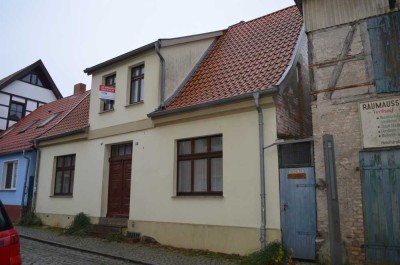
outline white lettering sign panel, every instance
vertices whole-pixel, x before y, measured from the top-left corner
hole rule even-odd
[[[99,88],[99,97],[100,99],[109,100],[115,100],[115,87],[108,86],[102,85],[100,85]]]
[[[396,98],[384,99],[375,101],[360,103],[359,107],[360,111],[363,137],[363,144],[364,148],[378,147],[393,146],[400,145],[400,97]]]

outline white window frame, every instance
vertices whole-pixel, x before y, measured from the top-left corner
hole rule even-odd
[[[18,160],[12,160],[8,161],[4,161],[3,164],[2,184],[1,186],[2,190],[16,190],[17,171],[18,167]],[[11,162],[13,167],[11,183],[11,188],[5,188],[6,182],[7,175],[6,177],[8,166]]]

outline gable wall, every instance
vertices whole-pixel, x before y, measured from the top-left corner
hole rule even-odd
[[[302,33],[297,56],[290,71],[285,79],[279,87],[280,93],[274,96],[274,100],[277,111],[277,130],[278,138],[300,138],[310,136],[312,133],[310,101],[310,98],[308,94],[310,90],[310,86],[308,64],[307,39],[305,33]],[[297,78],[299,74],[300,80]]]

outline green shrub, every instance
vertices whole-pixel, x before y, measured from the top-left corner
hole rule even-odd
[[[64,233],[70,235],[80,235],[78,236],[86,235],[89,231],[91,227],[90,219],[87,215],[82,212],[75,216],[73,221],[72,222],[67,228]]]
[[[42,226],[43,223],[42,222],[40,218],[33,212],[30,211],[26,213],[19,222],[19,225],[26,226]]]
[[[291,257],[288,257],[287,253],[284,248],[282,244],[279,242],[270,242],[266,247],[266,248],[253,253],[243,259],[242,264],[251,265],[275,265],[286,264],[286,263],[290,264],[291,262]]]

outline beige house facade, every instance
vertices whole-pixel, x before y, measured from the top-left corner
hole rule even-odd
[[[306,40],[298,10],[294,7],[220,31],[174,39],[160,40],[85,70],[92,78],[88,123],[90,127],[86,131],[58,137],[39,139],[40,153],[36,208],[37,213],[48,226],[66,227],[77,213],[83,212],[90,216],[92,223],[100,223],[106,219],[127,219],[126,234],[138,237],[151,237],[162,244],[186,248],[205,249],[225,253],[248,254],[260,248],[260,234],[269,242],[281,239],[281,206],[279,184],[278,138],[305,138],[310,131],[305,92],[308,88],[306,70],[299,71],[307,62]],[[287,54],[275,58],[272,52],[283,44],[277,42],[266,46],[260,39],[253,43],[234,38],[249,28],[257,35],[255,23],[262,23],[289,36]],[[57,164],[58,158],[74,155],[73,180],[73,192],[69,194],[54,194],[58,171],[65,176],[65,168]],[[241,80],[233,77],[241,75],[241,67],[250,69],[249,76],[257,75],[266,59],[259,54],[271,52],[270,60],[281,67],[260,76],[274,79],[264,81],[254,78],[245,82],[245,87],[239,87]],[[116,88],[114,101],[99,99],[99,87],[105,84]],[[257,60],[251,65],[246,61],[234,63],[240,54],[237,47],[251,50]],[[260,192],[264,188],[266,215],[262,219]],[[260,185],[260,169],[262,163],[265,168],[265,187]],[[280,21],[283,28],[275,29],[271,19]],[[298,130],[291,130],[284,124],[291,121]],[[293,18],[297,25],[285,24],[286,18]],[[257,54],[255,49],[259,47],[266,49]],[[240,92],[231,92],[238,86]],[[260,147],[260,138],[266,143]],[[229,54],[224,59],[220,54]],[[202,91],[211,87],[211,91]]]

